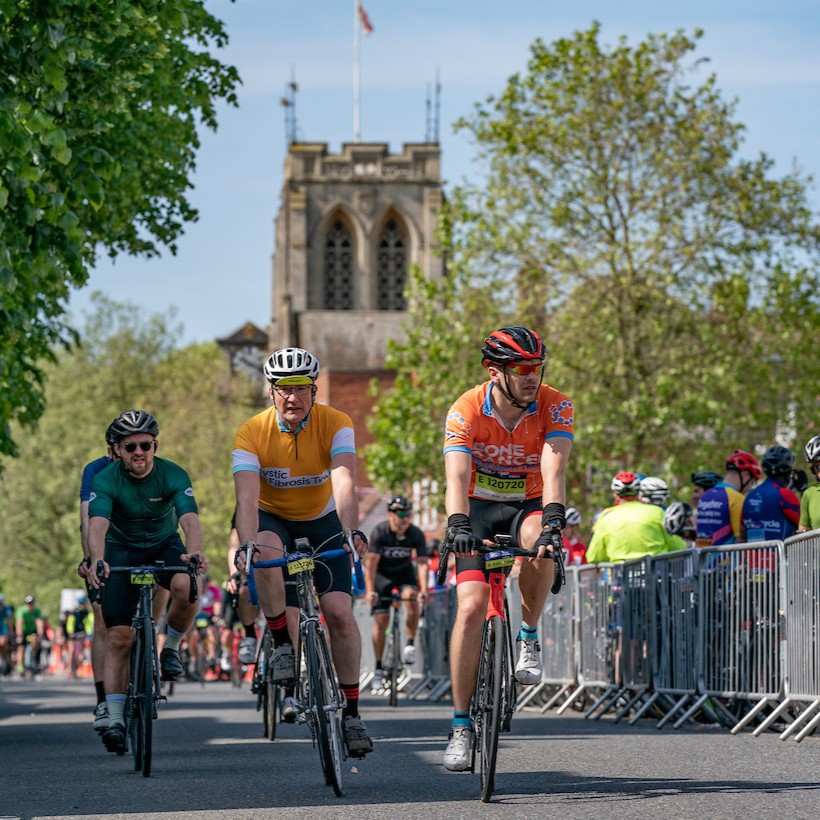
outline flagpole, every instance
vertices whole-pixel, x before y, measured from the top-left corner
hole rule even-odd
[[[359,0],[353,0],[354,22],[354,142],[359,143],[361,139],[360,115],[361,73],[360,69],[361,33],[361,28],[359,20],[358,5]]]

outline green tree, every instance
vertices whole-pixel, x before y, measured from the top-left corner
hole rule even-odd
[[[222,23],[207,13],[201,0],[106,0],[0,0],[0,279],[0,456],[18,453],[11,431],[12,420],[30,428],[44,412],[44,361],[54,357],[54,349],[71,345],[77,334],[62,320],[69,291],[84,284],[98,252],[156,255],[162,245],[172,252],[185,224],[198,216],[187,200],[201,125],[216,129],[216,104],[221,98],[235,105],[236,70],[211,57],[208,47],[223,48],[227,39]]]
[[[614,469],[628,467],[671,477],[702,467],[720,468],[728,451],[771,444],[778,421],[792,417],[800,440],[816,421],[819,358],[802,356],[820,332],[818,261],[820,230],[805,193],[812,180],[797,170],[775,179],[772,159],[740,157],[744,127],[734,119],[734,103],[722,99],[714,75],[706,76],[693,54],[701,34],[650,35],[632,48],[622,37],[614,48],[601,44],[599,25],[549,45],[534,41],[526,72],[511,77],[500,95],[490,97],[456,125],[477,144],[480,182],[455,189],[442,216],[443,247],[460,280],[492,297],[507,322],[530,324],[543,331],[551,352],[546,379],[573,397],[576,407],[576,448],[571,461],[571,478],[580,493],[584,471],[595,468],[608,479]],[[459,318],[450,333],[462,328],[491,331],[496,321],[474,312],[458,286],[443,305],[421,300],[414,307],[410,326],[426,326],[437,312]],[[430,366],[412,348],[412,343],[394,348],[394,362],[401,368],[420,358],[413,380],[423,385],[440,361]],[[412,448],[426,433],[403,425],[380,441],[383,451]],[[453,364],[475,349],[478,333],[469,332],[447,344]],[[378,404],[413,400],[401,382],[396,395]],[[450,396],[468,385],[452,381]]]
[[[231,474],[231,443],[236,429],[251,413],[251,387],[242,377],[232,376],[226,358],[214,343],[177,348],[174,341],[181,333],[171,313],[145,316],[133,305],[117,304],[97,296],[97,309],[83,330],[84,343],[59,354],[45,367],[47,408],[35,430],[14,430],[20,442],[20,456],[9,463],[0,483],[0,588],[14,601],[35,591],[54,617],[60,588],[80,586],[75,570],[81,555],[79,536],[79,488],[83,465],[105,453],[104,431],[121,411],[139,407],[154,413],[160,425],[159,455],[180,464],[191,476],[202,521],[205,551],[212,563],[214,577],[220,580],[226,570],[225,557],[233,504],[233,486]]]

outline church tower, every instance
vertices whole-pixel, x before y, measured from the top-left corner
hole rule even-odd
[[[275,250],[273,260],[273,295],[269,341],[271,350],[292,345],[307,348],[319,359],[321,370],[316,399],[349,413],[354,421],[358,449],[371,440],[365,424],[373,402],[366,393],[372,377],[389,385],[393,375],[384,368],[388,340],[401,337],[401,326],[407,317],[404,293],[410,266],[418,266],[425,276],[437,279],[443,275],[443,261],[435,252],[434,232],[438,210],[443,200],[439,143],[406,143],[400,154],[390,154],[386,143],[344,143],[340,154],[329,154],[327,143],[291,143],[286,157],[280,209],[275,221]],[[360,463],[358,483],[367,483],[367,475]]]

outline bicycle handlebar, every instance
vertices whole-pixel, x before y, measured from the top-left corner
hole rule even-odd
[[[478,536],[473,536],[474,542],[473,551],[479,554],[488,554],[500,550],[510,553],[516,557],[522,557],[533,558],[537,557],[538,549],[526,549],[512,544],[512,536],[507,534],[498,534],[494,536],[492,545],[485,545]],[[554,595],[558,592],[565,582],[565,571],[562,550],[556,549],[545,557],[551,557],[555,564],[555,576],[551,589]],[[443,585],[447,571],[447,560],[454,551],[447,541],[442,548],[436,579],[437,586]]]
[[[254,553],[259,551],[257,545],[249,541],[245,547],[245,569],[247,576],[250,602],[255,605],[258,601],[253,573],[254,569],[259,569],[277,567],[283,567],[292,562],[308,557],[321,559],[329,559],[339,557],[346,554],[352,556],[357,588],[364,589],[364,583],[360,557],[354,547],[351,529],[345,528],[342,533],[347,543],[346,547],[323,551],[318,548],[294,552],[280,558],[257,562],[253,563],[251,559]],[[297,539],[297,547],[302,540],[307,545],[306,539]]]
[[[142,572],[184,572],[189,575],[190,585],[188,599],[189,603],[194,603],[198,598],[197,576],[198,572],[198,559],[193,555],[187,564],[182,564],[178,566],[168,566],[162,561],[158,561],[153,564],[128,566],[109,566],[109,573]],[[100,581],[100,585],[104,588],[104,561],[98,560],[96,568],[97,576]]]

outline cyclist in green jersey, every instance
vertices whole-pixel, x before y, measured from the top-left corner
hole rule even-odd
[[[109,714],[109,726],[101,738],[109,751],[123,751],[125,742],[123,713],[129,673],[129,658],[133,637],[131,623],[138,604],[139,589],[122,573],[109,575],[109,566],[132,566],[164,561],[167,566],[176,566],[196,556],[202,571],[208,569],[202,550],[202,532],[190,479],[185,471],[174,463],[155,456],[159,427],[153,416],[145,411],[131,410],[121,414],[111,427],[114,447],[120,459],[106,467],[94,478],[89,506],[89,548],[92,570],[103,559],[105,575],[102,614],[109,634],[104,671],[104,682]],[[186,573],[158,573],[158,583],[172,594],[168,616],[168,635],[160,657],[161,675],[165,680],[175,680],[183,671],[178,652],[179,642],[193,622],[198,604],[188,602],[189,580]],[[101,586],[95,570],[87,578],[94,588]],[[187,548],[177,533],[180,526],[185,534]]]
[[[820,529],[820,435],[816,435],[808,441],[805,447],[805,457],[811,471],[818,483],[806,489],[802,496],[798,532]]]

